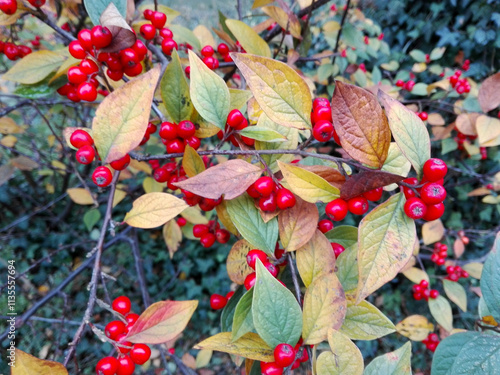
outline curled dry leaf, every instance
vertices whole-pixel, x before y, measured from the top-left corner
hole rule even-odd
[[[137,36],[120,13],[116,6],[111,1],[99,18],[101,25],[107,27],[111,32],[113,36],[111,44],[105,48],[102,49],[103,52],[109,52],[107,53],[117,52],[123,49],[131,47],[137,41]]]
[[[345,200],[347,200],[379,187],[384,187],[388,185],[402,181],[405,177],[386,172],[373,170],[375,171],[363,171],[357,174],[350,176],[342,186],[340,193],[341,193],[340,197]]]
[[[230,200],[235,198],[244,193],[246,189],[258,179],[262,172],[260,168],[245,161],[240,159],[234,159],[210,168],[186,180],[174,184],[182,189],[186,190],[203,197],[213,199],[217,199],[223,195],[225,199]]]
[[[253,249],[253,246],[245,240],[243,239],[236,242],[231,249],[228,255],[226,262],[226,267],[229,278],[236,284],[243,285],[245,279],[247,275],[253,272],[253,271],[248,265],[246,258],[248,252]]]

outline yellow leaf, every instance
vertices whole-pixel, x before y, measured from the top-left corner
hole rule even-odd
[[[187,207],[181,214],[182,218],[183,217],[189,222],[193,224],[208,224],[209,222],[208,218],[202,214],[199,208],[195,207]]]
[[[246,258],[248,252],[254,248],[253,246],[243,239],[236,242],[231,249],[227,257],[226,266],[227,272],[230,280],[239,285],[243,285],[245,278],[251,273],[255,271],[249,267]]]
[[[231,56],[245,78],[255,98],[262,109],[272,121],[284,126],[300,129],[311,129],[311,123],[310,115],[312,107],[312,98],[310,90],[307,84],[301,76],[294,70],[284,63],[268,58],[248,54],[232,53]]]
[[[208,45],[214,47],[212,48],[216,49],[217,45],[213,36],[211,32],[206,26],[202,25],[198,25],[193,31],[194,35],[199,39],[201,45],[204,46]]]
[[[175,220],[171,219],[163,227],[162,234],[166,245],[169,252],[170,258],[172,258],[174,254],[179,248],[180,244],[182,240],[182,233],[181,229]]]
[[[342,326],[346,313],[347,306],[344,291],[340,282],[334,273],[325,274],[317,278],[311,283],[307,289],[304,297],[303,312],[303,325],[302,336],[304,340],[304,344],[312,345],[317,344],[323,341],[327,338],[329,328],[338,329]]]
[[[461,267],[466,271],[473,277],[479,280],[481,277],[482,272],[483,268],[483,264],[482,263],[474,262],[470,262]]]
[[[421,63],[415,63],[412,67],[412,71],[416,73],[420,73],[425,71],[427,68],[427,64],[423,62]]]
[[[213,351],[207,349],[203,349],[198,352],[198,353],[196,357],[196,368],[202,368],[208,366],[212,357]]]
[[[284,179],[287,183],[292,191],[306,201],[311,203],[315,203],[319,201],[324,202],[329,202],[339,197],[339,189],[329,184],[326,180],[311,172],[297,166],[283,163],[278,161],[278,165],[283,174]]]
[[[227,201],[223,200],[222,203],[216,206],[217,217],[227,230],[229,231],[236,236],[240,235],[236,227],[232,221],[227,211],[226,202]]]
[[[68,372],[64,366],[60,363],[52,361],[46,360],[42,360],[35,357],[16,348],[14,356],[15,360],[15,366],[11,367],[11,375],[31,375],[35,374],[40,375],[67,375]]]
[[[240,356],[246,358],[266,362],[270,362],[274,361],[273,350],[255,333],[247,333],[237,340],[233,342],[231,339],[231,332],[222,332],[211,337],[197,344],[194,348],[197,349],[210,349]]]
[[[2,77],[3,79],[25,84],[34,84],[40,82],[51,73],[51,72],[62,64],[66,57],[62,54],[47,50],[43,50],[41,51],[36,51],[27,55],[10,68]]]
[[[321,231],[317,230],[311,240],[296,252],[297,267],[302,280],[307,288],[311,283],[322,275],[330,273],[335,269],[336,258],[332,249],[329,241]]]
[[[93,121],[92,128],[94,141],[100,155],[104,163],[108,163],[124,157],[127,153],[137,147],[141,141],[148,125],[151,104],[160,72],[160,67],[158,66],[148,72],[133,79],[107,96],[98,107]]]
[[[422,235],[424,244],[427,245],[437,242],[443,237],[445,233],[445,229],[443,224],[441,220],[439,219],[433,221],[424,223],[422,227]]]
[[[213,136],[217,134],[217,133],[222,130],[216,126],[209,123],[205,121],[199,117],[202,121],[196,121],[199,126],[200,127],[196,130],[195,135],[199,138],[208,138]]]
[[[95,203],[95,201],[92,196],[92,195],[87,189],[81,188],[71,188],[66,191],[68,194],[71,200],[77,204],[82,205],[91,205]]]
[[[462,133],[469,136],[477,136],[476,123],[477,119],[482,115],[478,113],[463,113],[458,115],[455,121],[455,124],[458,130]]]
[[[12,118],[4,116],[0,118],[0,133],[3,134],[11,134],[24,133],[24,129],[16,124],[16,123]]]
[[[182,165],[188,177],[192,177],[206,170],[205,165],[202,158],[198,154],[191,146],[187,145],[184,152],[184,156],[182,160]]]
[[[226,25],[232,33],[240,43],[247,53],[261,56],[271,58],[271,51],[267,42],[264,41],[252,28],[241,21],[233,19],[226,19]]]
[[[230,94],[230,109],[241,109],[248,101],[252,96],[252,95],[251,91],[245,90],[233,89],[229,88]]]
[[[51,163],[52,167],[56,169],[56,171],[62,175],[64,175],[66,172],[66,165],[58,160],[53,160]]]
[[[154,178],[150,177],[145,177],[142,184],[145,193],[160,192],[162,192],[166,184],[157,182]]]
[[[54,185],[53,185],[49,183],[48,182],[45,186],[45,188],[48,194],[54,194],[55,190],[55,189]]]
[[[128,225],[139,228],[154,228],[164,224],[179,214],[189,206],[182,200],[170,194],[158,192],[159,193],[151,193],[143,195],[134,201],[132,209],[125,216],[124,220]]]
[[[328,333],[328,341],[332,352],[324,352],[319,355],[316,367],[318,375],[362,375],[364,367],[362,354],[355,344],[346,336],[340,332],[332,329],[330,329]]]
[[[142,161],[138,161],[134,159],[131,159],[129,166],[129,170],[130,168],[134,173],[138,173],[140,170],[148,175],[152,175],[152,169],[149,163]]]
[[[391,321],[378,309],[367,301],[363,301],[356,305],[348,301],[347,306],[347,312],[344,323],[340,330],[343,333],[353,340],[371,340],[379,338],[389,334],[395,331],[395,327]]]
[[[395,325],[397,332],[413,341],[421,341],[427,338],[428,334],[434,330],[434,325],[429,322],[427,318],[421,315],[412,315]]]
[[[68,53],[68,56],[66,60],[61,64],[59,68],[54,75],[50,78],[49,83],[50,84],[56,80],[60,77],[66,75],[70,67],[75,66],[79,64],[81,60],[75,58]]]
[[[482,115],[477,118],[476,123],[476,127],[478,135],[479,144],[483,147],[490,147],[500,145],[500,120],[495,118],[484,115]]]
[[[274,2],[274,0],[254,0],[252,7],[252,9],[255,9],[266,5]]]
[[[116,206],[126,197],[127,193],[126,191],[120,189],[116,189],[115,192],[112,205],[113,209]]]
[[[305,245],[313,236],[317,228],[317,223],[319,219],[319,213],[316,205],[307,202],[298,197],[296,199],[296,204],[292,207],[281,212],[278,217],[279,233],[282,244],[287,251],[294,251]]]
[[[293,13],[289,16],[286,11],[279,7],[275,6],[266,6],[261,9],[265,13],[280,25],[284,30],[288,30],[292,36],[298,39],[302,39],[301,34],[301,27],[300,23],[297,18]]]
[[[429,283],[429,278],[427,273],[421,269],[416,267],[412,267],[402,272],[409,280],[416,284],[420,284],[420,281],[425,280]]]
[[[2,137],[0,140],[0,144],[4,146],[12,148],[13,147],[14,147],[18,140],[15,136],[11,135],[9,135]]]
[[[145,310],[139,317],[127,335],[126,340],[134,343],[159,344],[171,340],[180,334],[184,330],[192,316],[198,305],[198,301],[194,300],[190,301],[171,301],[167,300],[154,303]]]
[[[15,167],[21,170],[28,171],[30,171],[34,169],[39,168],[39,164],[35,161],[25,156],[19,156],[11,159],[11,164]]]

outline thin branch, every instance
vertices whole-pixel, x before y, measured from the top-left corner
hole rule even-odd
[[[335,54],[337,53],[339,48],[339,44],[345,22],[349,9],[351,0],[347,0],[347,2],[345,6],[345,10],[341,20],[340,28],[337,35],[334,53]],[[334,55],[332,59],[332,65],[335,64],[336,56],[338,55]]]
[[[132,233],[132,238],[129,237],[128,240],[131,246],[134,258],[136,271],[139,285],[141,290],[142,295],[144,304],[146,309],[150,306],[151,300],[147,289],[144,272],[143,263],[140,253],[139,245],[137,235],[137,233],[134,229]]]
[[[287,253],[288,261],[291,272],[293,282],[297,299],[300,306],[302,306],[302,301],[300,288],[295,268],[291,254],[292,253]]]

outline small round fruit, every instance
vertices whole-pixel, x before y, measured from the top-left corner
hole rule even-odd
[[[159,167],[154,170],[153,175],[154,180],[160,183],[162,183],[166,182],[170,179],[171,175],[164,167]]]
[[[191,147],[196,150],[201,146],[201,139],[194,135],[190,137],[189,137],[184,140],[185,144],[185,145],[189,145]]]
[[[275,265],[269,262],[265,262],[264,265],[269,272],[270,272],[272,276],[276,278],[278,276],[279,272],[279,266],[275,266]]]
[[[334,130],[333,124],[331,122],[327,121],[319,121],[314,125],[313,130],[313,137],[317,140],[321,142],[327,142],[332,138]]]
[[[143,38],[147,40],[151,40],[155,37],[156,33],[156,29],[153,25],[149,24],[143,24],[140,28],[140,33]]]
[[[270,195],[266,196],[262,196],[259,200],[259,207],[262,211],[267,212],[273,212],[276,210],[277,206],[277,202],[276,195],[275,193],[271,193]]]
[[[283,210],[295,206],[296,200],[296,199],[293,193],[289,190],[285,188],[282,188],[277,191],[276,195],[277,205],[279,209]]]
[[[119,362],[116,358],[109,356],[110,357],[105,357],[100,360],[99,361],[96,366],[96,374],[101,375],[115,375],[117,371],[119,366]]]
[[[332,121],[332,112],[330,107],[319,106],[321,107],[315,107],[311,115],[311,120],[313,124],[317,124],[320,121],[326,121],[331,123]]]
[[[275,362],[271,362],[267,363],[265,362],[261,362],[261,374],[264,375],[282,375],[283,373],[283,367],[278,366]]]
[[[101,49],[106,47],[111,43],[112,39],[112,35],[110,30],[106,27],[99,25],[92,27],[91,33],[92,43],[97,49]]]
[[[257,259],[260,259],[262,263],[266,263],[268,261],[268,257],[266,253],[262,251],[257,249],[253,249],[248,252],[246,257],[247,263],[252,269],[255,269]]]
[[[240,130],[242,125],[244,124],[246,119],[242,113],[237,109],[234,109],[228,114],[227,119],[227,125],[235,129]]]
[[[185,146],[181,139],[180,141],[178,138],[168,142],[166,145],[167,152],[170,154],[177,153],[183,153],[185,149]]]
[[[448,169],[446,164],[443,160],[436,158],[432,158],[427,160],[424,164],[423,168],[424,178],[426,181],[433,182],[437,181],[445,177]]]
[[[212,233],[211,234],[210,232],[205,234],[200,238],[200,242],[202,246],[206,248],[210,247],[214,244],[216,240],[216,236]]]
[[[131,375],[134,373],[135,369],[135,365],[131,358],[126,355],[121,357],[118,360],[119,363],[118,368],[116,372],[116,375]]]
[[[138,344],[134,344],[130,352],[130,357],[135,364],[141,365],[148,361],[151,355],[151,349],[146,344],[142,344],[140,343]]]
[[[346,201],[340,198],[338,198],[328,203],[325,208],[325,212],[329,218],[333,220],[334,221],[339,221],[343,220],[346,216],[348,212],[348,205]]]
[[[130,158],[129,154],[126,154],[125,156],[121,158],[110,163],[110,166],[114,169],[120,171],[126,169],[129,164],[131,159]]]
[[[86,145],[82,147],[76,152],[76,158],[77,162],[81,164],[86,165],[91,164],[94,159],[95,155],[95,151],[93,147],[88,145]]]
[[[415,192],[414,190],[410,188],[405,186],[401,186],[403,192],[406,198],[407,199],[411,199],[409,198],[415,197]],[[403,182],[410,185],[418,185],[418,181],[417,178],[413,177],[412,178],[408,178],[403,180],[402,182]]]
[[[334,251],[335,257],[338,257],[341,253],[345,251],[345,247],[340,244],[336,243],[331,243],[332,250]]]
[[[445,208],[444,204],[442,202],[434,205],[427,205],[427,210],[424,216],[423,217],[424,220],[429,221],[433,221],[439,219],[444,214]]]
[[[129,313],[131,309],[131,302],[129,298],[125,296],[118,296],[112,303],[112,309],[117,312],[123,315],[125,315]]]
[[[424,203],[428,205],[432,205],[437,204],[443,202],[447,194],[445,188],[441,185],[437,183],[426,183],[421,189],[421,198],[424,202]]]
[[[429,297],[433,299],[435,299],[439,296],[439,292],[437,290],[433,289],[429,291],[431,292],[430,293]]]
[[[113,176],[113,175],[109,169],[105,166],[100,166],[95,169],[92,175],[92,178],[95,184],[100,187],[105,187],[111,184]]]
[[[415,220],[416,219],[420,219],[424,217],[427,211],[427,207],[423,201],[419,198],[415,197],[411,197],[413,198],[408,199],[405,204],[404,207],[404,211],[408,217]]]
[[[270,196],[271,194],[274,190],[276,186],[272,178],[268,176],[261,176],[254,184],[255,189],[261,196],[266,197]]]
[[[428,118],[428,113],[426,112],[420,112],[418,115],[422,121],[426,121]]]
[[[317,108],[318,107],[324,107],[331,108],[331,105],[328,99],[323,97],[318,97],[313,100],[313,109]]]
[[[155,28],[159,29],[163,28],[167,20],[167,17],[164,12],[154,11],[151,17],[150,21]]]
[[[230,238],[230,232],[225,229],[217,229],[215,232],[216,239],[218,243],[224,244],[228,242]]]
[[[201,49],[201,55],[205,57],[209,57],[213,56],[214,52],[213,46],[207,45]]]
[[[173,34],[171,30],[167,28],[162,28],[159,30],[159,34],[162,38],[167,39],[171,39],[173,38]]]
[[[212,309],[217,310],[221,309],[225,307],[227,303],[227,298],[219,294],[212,294],[210,298],[210,305]]]
[[[229,52],[229,47],[224,43],[220,43],[217,48],[217,52],[221,55],[223,56],[228,54]]]
[[[161,122],[159,134],[161,138],[169,140],[173,140],[177,138],[177,127],[174,123],[168,122],[163,122],[162,124]]]
[[[163,53],[169,56],[171,55],[173,50],[175,49],[176,51],[178,48],[178,46],[176,42],[172,39],[164,39],[161,44],[162,49]]]
[[[98,66],[93,60],[85,58],[80,62],[79,66],[83,73],[87,74],[88,75],[93,75],[93,74],[98,72],[99,71],[99,67]]]
[[[80,41],[76,40],[71,42],[68,47],[69,52],[71,56],[77,59],[84,59],[86,56],[86,51],[83,47]]]
[[[89,82],[83,82],[78,86],[77,91],[78,95],[80,99],[85,101],[92,102],[96,100],[98,93],[96,87]]]
[[[250,273],[252,274],[247,275],[247,276],[244,281],[244,286],[246,289],[247,290],[251,289],[255,284],[256,280],[256,273],[254,272]]]
[[[322,233],[326,233],[334,228],[334,225],[332,221],[325,219],[318,221],[318,228]]]
[[[348,205],[348,209],[352,214],[357,215],[362,215],[366,213],[368,211],[369,207],[367,199],[362,196],[360,196],[349,199],[347,203]]]
[[[283,368],[292,365],[295,360],[295,352],[294,348],[290,345],[285,343],[281,343],[276,346],[274,350],[274,356],[275,362],[278,366]]]
[[[82,71],[80,67],[76,66],[69,68],[69,69],[67,73],[68,81],[71,83],[75,85],[79,85],[81,83],[85,82],[87,78],[87,75]]]
[[[186,139],[191,137],[195,135],[196,129],[195,125],[190,121],[186,120],[180,122],[177,127],[177,134],[182,138]]]
[[[15,0],[0,0],[0,11],[1,11],[8,15],[12,15],[16,12],[18,7],[17,5],[17,1]]]
[[[105,327],[104,331],[106,336],[112,340],[116,340],[119,334],[125,333],[126,326],[124,322],[117,320],[109,322]]]
[[[127,321],[128,324],[134,324],[136,322],[139,317],[139,315],[135,313],[128,313],[125,317]]]
[[[209,228],[207,225],[203,224],[195,224],[193,228],[193,236],[196,238],[200,238],[204,235],[208,233],[209,233]]]
[[[381,199],[383,194],[383,188],[381,187],[374,189],[367,192],[363,193],[363,195],[367,200],[375,202]]]

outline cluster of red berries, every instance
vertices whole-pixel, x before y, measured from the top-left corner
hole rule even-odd
[[[468,278],[469,276],[468,272],[464,270],[459,266],[455,266],[450,266],[446,267],[446,271],[448,275],[444,278],[451,281],[456,282],[461,278]]]
[[[470,67],[470,61],[471,60],[467,59],[463,62],[461,69],[464,71],[468,71]]]
[[[221,140],[228,139],[235,147],[239,147],[239,143],[235,136],[235,131],[242,130],[249,126],[248,120],[246,118],[238,109],[234,109],[230,111],[227,117],[226,125],[224,131],[220,130],[217,134],[217,137]],[[244,136],[240,136],[243,143],[251,147],[255,145],[255,140]]]
[[[426,121],[428,118],[428,113],[424,111],[420,112],[416,112],[417,116],[423,121]]]
[[[415,81],[413,80],[409,80],[405,82],[402,80],[397,80],[396,84],[394,84],[398,87],[400,87],[405,90],[410,92],[412,91],[414,86],[415,86]]]
[[[167,16],[162,12],[146,9],[143,13],[145,19],[151,23],[143,24],[140,28],[140,33],[142,37],[146,40],[150,41],[154,39],[157,35],[157,31],[160,38],[157,43],[161,43],[161,47],[164,54],[170,56],[173,50],[178,50],[178,46],[173,37],[172,31],[168,28],[164,27],[167,20]]]
[[[321,142],[327,142],[333,137],[336,143],[340,145],[340,141],[338,136],[334,128],[333,124],[331,106],[329,99],[319,97],[313,100],[313,106],[311,116],[311,120],[313,127],[313,137],[317,140]]]
[[[226,305],[230,298],[234,295],[234,291],[231,291],[226,294],[226,296],[223,296],[219,294],[212,294],[210,298],[210,305],[212,309],[217,310],[223,309]]]
[[[115,345],[119,353],[118,358],[110,356],[102,358],[96,365],[96,375],[131,375],[134,373],[136,364],[141,365],[148,361],[151,355],[151,349],[147,345],[140,343],[133,344],[125,339],[128,333],[139,317],[139,315],[131,312],[131,302],[129,298],[125,296],[120,296],[113,301],[112,308],[115,312],[123,316],[123,320],[115,320],[108,323],[105,328],[105,334],[108,338],[121,346]]]
[[[13,43],[0,41],[0,54],[5,54],[5,55],[9,60],[13,61],[23,57],[31,53],[32,53],[32,49],[29,47],[25,45],[17,45]]]
[[[264,251],[256,249],[252,249],[247,253],[246,260],[249,267],[255,270],[256,264],[257,259],[259,259],[270,273],[271,273],[276,279],[278,275],[280,270],[280,266],[286,265],[285,253],[284,249],[280,249],[277,242],[274,255],[274,259],[272,263],[268,256]],[[252,272],[245,278],[244,283],[244,287],[248,290],[252,288],[255,284],[256,280],[256,272]],[[285,285],[282,281],[278,279],[278,280],[284,287]]]
[[[76,159],[78,163],[86,165],[92,163],[98,153],[93,146],[94,142],[93,138],[84,129],[76,129],[70,137],[70,142],[72,146],[78,149],[76,153]],[[95,184],[100,187],[106,187],[111,183],[113,175],[110,169],[105,166],[99,166],[93,171],[92,178]],[[126,168],[130,162],[130,157],[127,153],[125,156],[110,163],[110,166],[115,170],[121,171]]]
[[[435,158],[431,158],[424,163],[423,170],[423,179],[420,181],[421,187],[417,188],[411,188],[406,186],[402,186],[403,192],[407,200],[404,207],[404,210],[407,216],[413,219],[423,219],[427,221],[431,221],[436,220],[442,216],[445,208],[443,202],[447,194],[443,185],[443,181],[448,169],[446,164],[443,160]],[[418,186],[419,182],[416,178],[409,178],[402,181],[408,184]]]
[[[431,256],[431,261],[435,263],[436,265],[441,266],[445,264],[446,258],[448,254],[448,246],[445,244],[440,243],[442,242],[438,242],[434,244],[433,254]]]
[[[0,0],[0,11],[8,15],[13,15],[17,10],[18,9],[17,0]],[[33,7],[38,8],[44,5],[46,1],[47,0],[28,0],[28,1]]]
[[[212,220],[207,224],[197,224],[193,226],[193,236],[200,239],[200,242],[203,247],[207,248],[213,245],[216,241],[222,244],[224,244],[228,242],[230,238],[230,232],[225,229],[220,229],[220,224],[213,220]]]
[[[166,147],[167,153],[183,153],[187,144],[196,150],[200,147],[201,143],[200,139],[195,135],[196,127],[191,121],[185,120],[177,124],[170,122],[163,122],[160,126],[159,134],[162,140],[162,142]]]
[[[434,299],[438,297],[439,296],[439,292],[437,290],[433,289],[428,289],[429,285],[428,281],[424,280],[420,280],[422,281],[418,284],[413,285],[412,290],[413,288],[413,298],[416,300],[420,300],[425,299],[427,302],[430,298]]]
[[[277,345],[273,351],[274,357],[274,362],[261,362],[261,373],[264,375],[282,375],[285,368],[290,367],[291,370],[298,368],[300,364],[309,360],[309,356],[305,347],[302,347],[303,340],[302,337],[294,347],[289,344],[283,343]]]
[[[457,70],[453,75],[449,77],[449,81],[451,85],[455,90],[458,94],[469,93],[471,88],[470,84],[466,78],[460,79],[458,78],[461,76],[462,72],[461,70]]]
[[[466,140],[473,141],[477,138],[477,135],[468,135],[461,133],[458,129],[454,128],[457,132],[457,136],[454,139],[457,143],[459,151],[464,149],[464,144]],[[481,158],[481,160],[486,160],[488,155],[487,156],[487,151],[486,147],[479,147]]]
[[[215,51],[213,47],[209,45],[205,45],[201,50],[202,59],[205,64],[209,69],[214,70],[219,67],[219,61],[216,56],[214,58]],[[217,52],[221,57],[224,62],[232,62],[232,57],[228,54],[231,52],[228,45],[224,43],[220,43],[217,47]],[[190,76],[190,68],[189,66],[185,68],[185,72],[188,77]],[[241,52],[245,52],[238,43],[237,43]]]
[[[368,211],[369,207],[368,201],[372,201],[374,202],[380,200],[383,194],[383,188],[380,187],[364,193],[362,195],[354,197],[346,201],[342,198],[338,198],[328,203],[325,208],[325,212],[328,217],[334,221],[341,221],[346,217],[348,212],[350,212],[355,215],[363,215]]]
[[[427,336],[428,337],[421,342],[424,343],[427,349],[433,352],[435,352],[436,349],[440,341],[437,334],[435,333],[431,333]]]
[[[253,198],[258,200],[258,204],[260,209],[265,212],[274,212],[278,208],[282,210],[293,207],[296,203],[296,199],[293,193],[289,190],[283,187],[278,186],[270,176],[262,176],[253,184],[247,189],[247,193]]]

